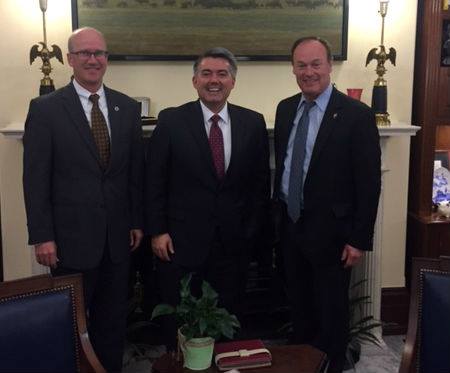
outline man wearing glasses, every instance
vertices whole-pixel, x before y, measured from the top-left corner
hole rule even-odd
[[[108,372],[121,372],[125,328],[127,285],[130,252],[138,246],[142,238],[142,172],[143,158],[141,138],[140,112],[138,103],[125,95],[104,86],[102,80],[107,67],[107,53],[105,40],[101,33],[91,28],[82,28],[71,34],[68,43],[68,63],[73,69],[73,79],[70,84],[52,93],[32,100],[25,126],[24,143],[24,167],[23,182],[29,234],[29,244],[34,246],[36,259],[40,264],[50,267],[52,274],[57,276],[82,272],[84,287],[86,308],[89,312],[89,332],[95,351]]]

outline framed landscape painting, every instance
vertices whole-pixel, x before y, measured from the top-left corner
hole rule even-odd
[[[111,60],[192,60],[207,49],[217,46],[225,47],[231,51],[241,60],[289,60],[290,48],[293,42],[299,37],[312,35],[322,37],[330,42],[334,59],[345,60],[347,51],[348,0],[72,0],[72,17],[73,29],[85,26],[95,27],[104,33],[107,41]]]

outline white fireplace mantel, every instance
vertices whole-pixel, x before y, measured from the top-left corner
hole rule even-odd
[[[390,138],[401,136],[413,137],[420,128],[419,126],[413,126],[402,123],[396,123],[390,126],[379,127],[380,143],[382,154],[382,185],[377,216],[374,233],[373,251],[369,252],[365,255],[362,263],[354,271],[354,283],[364,279],[368,280],[363,285],[363,295],[369,295],[372,301],[365,306],[364,313],[367,316],[373,316],[375,320],[380,320],[381,312],[382,266],[383,220],[385,215],[384,206],[384,196],[385,190],[383,181],[385,174],[390,169],[389,164],[385,161],[387,157],[387,144]],[[381,328],[378,328],[377,335],[381,339]]]
[[[398,136],[414,136],[416,132],[420,129],[420,127],[408,125],[404,123],[396,123],[392,125],[384,127],[379,127],[379,132],[382,139],[387,137]],[[15,123],[10,123],[0,127],[0,131],[6,138],[13,139],[20,139],[23,137],[24,129],[24,124],[19,122]],[[149,132],[153,130],[155,126],[143,126],[144,133]],[[268,129],[271,133],[273,129],[273,123],[268,122]]]
[[[21,140],[23,136],[24,130],[24,123],[20,123],[16,122],[18,123],[10,123],[3,126],[2,125],[0,129],[0,133],[4,135],[6,138],[11,139]]]

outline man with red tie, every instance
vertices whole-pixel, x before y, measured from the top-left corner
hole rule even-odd
[[[198,92],[199,100],[161,111],[156,128],[151,138],[148,149],[146,197],[147,231],[152,236],[151,243],[152,249],[157,258],[157,273],[163,301],[172,304],[177,304],[179,297],[179,280],[185,273],[194,272],[194,285],[206,279],[219,294],[220,304],[232,312],[237,313],[245,280],[249,254],[261,227],[269,196],[269,152],[267,131],[263,116],[257,112],[228,103],[227,99],[235,83],[237,68],[235,57],[225,48],[214,48],[204,53],[194,64],[193,86]],[[166,343],[169,348],[174,348],[176,331],[174,323],[166,323]]]

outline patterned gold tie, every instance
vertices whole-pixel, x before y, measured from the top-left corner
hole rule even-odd
[[[105,171],[109,163],[110,155],[110,141],[109,134],[106,121],[104,116],[98,105],[99,95],[93,93],[89,98],[93,105],[91,112],[91,128],[94,139],[98,149],[100,160],[101,166]]]

